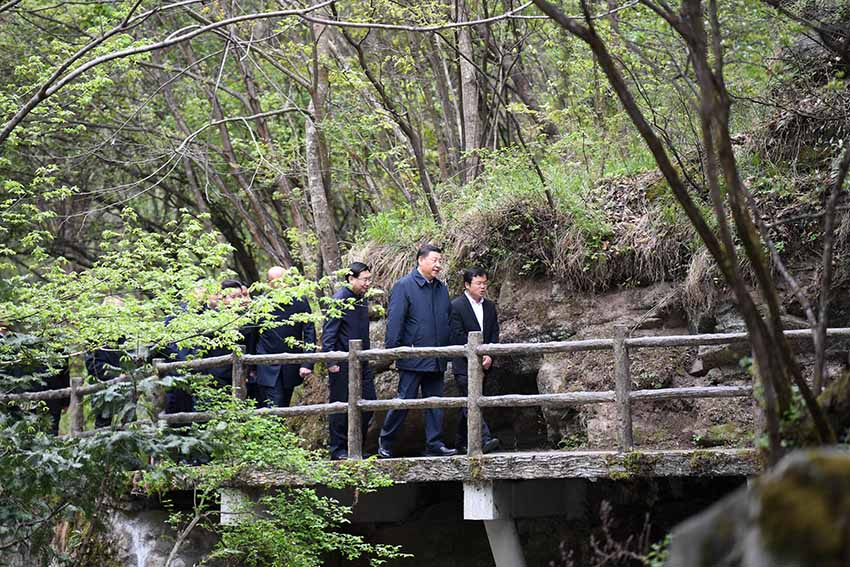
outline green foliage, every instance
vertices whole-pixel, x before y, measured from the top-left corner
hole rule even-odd
[[[643,557],[643,561],[646,567],[665,567],[669,554],[669,547],[672,542],[672,538],[671,534],[667,534],[664,539],[651,545],[651,547],[647,554]]]
[[[381,244],[416,243],[439,239],[440,230],[437,226],[432,217],[421,211],[416,213],[409,206],[404,206],[381,212],[367,218],[360,239],[366,239]]]
[[[60,438],[49,435],[45,416],[4,407],[0,412],[0,472],[4,479],[0,486],[0,538],[4,543],[4,549],[0,550],[0,562],[5,562],[20,553],[35,565],[45,565],[72,560],[84,562],[95,550],[97,539],[93,533],[103,531],[107,516],[109,499],[127,493],[127,471],[143,467],[150,457],[162,458],[179,443],[204,444],[203,439],[183,439],[168,431],[161,431],[139,424],[127,430],[101,432],[85,438]],[[64,544],[54,539],[57,526],[69,526],[72,536]]]
[[[252,402],[235,399],[216,388],[194,381],[193,390],[202,410],[215,412],[209,423],[192,425],[192,437],[200,436],[206,439],[207,463],[199,468],[179,464],[180,454],[161,462],[141,478],[143,483],[151,493],[166,493],[177,482],[194,486],[196,505],[191,512],[173,512],[171,521],[181,532],[199,525],[218,532],[221,537],[210,559],[220,559],[231,565],[319,567],[328,553],[339,553],[349,559],[367,556],[372,565],[382,565],[385,560],[404,556],[398,547],[366,543],[362,537],[344,532],[351,510],[332,498],[319,496],[311,487],[274,488],[259,500],[260,512],[254,503],[247,502],[239,509],[232,511],[237,519],[225,526],[209,520],[209,508],[223,488],[248,475],[268,473],[293,475],[308,484],[317,484],[366,492],[391,484],[388,478],[373,472],[370,461],[345,463],[335,468],[321,454],[303,449],[297,436],[290,432],[284,419],[255,415]]]
[[[87,400],[90,413],[108,407],[118,424],[134,416],[140,420],[115,430],[103,430],[83,438],[59,438],[49,435],[49,418],[36,406],[19,402],[0,405],[0,472],[5,476],[0,491],[0,539],[11,544],[1,553],[21,554],[38,565],[67,560],[82,564],[106,564],[90,558],[103,555],[107,502],[127,494],[129,471],[144,471],[144,483],[166,492],[177,476],[196,477],[205,496],[198,501],[208,507],[221,483],[242,471],[267,467],[302,472],[317,482],[366,490],[386,483],[370,475],[367,464],[334,470],[320,463],[318,456],[303,451],[281,421],[253,416],[251,408],[210,387],[208,378],[180,376],[151,380],[152,368],[141,361],[147,354],[173,342],[201,356],[211,349],[234,349],[239,339],[238,328],[250,323],[264,329],[287,323],[273,320],[272,312],[295,298],[313,298],[321,282],[309,281],[292,269],[274,287],[254,285],[255,299],[249,303],[226,301],[218,285],[231,249],[204,228],[202,220],[186,214],[159,234],[142,229],[134,212],[126,210],[121,229],[103,232],[101,256],[88,270],[68,271],[64,262],[43,261],[43,278],[34,280],[19,274],[8,275],[3,281],[0,309],[6,322],[19,332],[0,335],[0,389],[5,393],[30,389],[84,352],[104,346],[141,354],[140,360],[127,360],[133,380],[112,386]],[[192,390],[200,409],[225,413],[206,424],[172,430],[159,430],[146,420],[153,416],[150,404],[157,388],[182,387]],[[304,535],[303,545],[317,545],[303,553],[317,558],[330,549],[353,553],[348,546],[379,557],[395,552],[357,542],[344,534],[332,535],[346,513],[323,499],[311,513],[316,525],[326,513],[334,513],[323,525],[331,535]],[[331,315],[339,315],[351,305],[326,298],[322,302]],[[215,463],[201,473],[181,463],[211,457]],[[57,543],[53,533],[62,525],[70,536]],[[321,313],[301,315],[305,321],[319,322]],[[159,464],[149,469],[149,459]]]

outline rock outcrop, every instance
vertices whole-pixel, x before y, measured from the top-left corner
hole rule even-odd
[[[719,502],[703,513],[685,522],[674,530],[667,565],[671,567],[733,566],[741,567],[842,567],[850,564],[850,453],[844,450],[822,449],[796,452],[785,458],[775,469]]]

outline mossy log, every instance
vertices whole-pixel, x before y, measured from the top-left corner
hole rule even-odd
[[[377,460],[373,463],[376,471],[387,475],[398,483],[423,482],[542,479],[563,478],[578,478],[619,480],[636,477],[751,476],[762,472],[762,463],[755,449],[714,449],[697,451],[681,450],[662,450],[621,452],[609,451],[498,453],[472,458],[466,456],[446,457],[429,457]],[[240,476],[233,486],[276,486],[305,484],[307,479],[282,471],[253,471]],[[331,463],[331,466],[346,466],[339,463]]]

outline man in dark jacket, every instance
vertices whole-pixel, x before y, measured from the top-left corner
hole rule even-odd
[[[89,375],[100,381],[107,381],[116,378],[121,375],[124,366],[121,359],[127,354],[123,350],[106,348],[98,348],[91,352],[87,352],[84,357],[85,366]],[[109,427],[112,422],[113,410],[109,407],[102,407],[95,417],[95,428]]]
[[[37,348],[39,340],[34,336],[10,332],[4,322],[0,321],[0,342],[8,342],[11,346],[11,351],[15,352],[17,361],[0,361],[0,379],[6,377],[14,379],[19,384],[2,393],[40,392],[68,388],[70,384],[70,372],[67,358],[61,357],[61,364],[52,367],[39,356],[30,356]],[[62,411],[69,406],[69,398],[50,399],[44,402],[51,417],[51,433],[58,436]],[[22,412],[14,402],[2,408],[14,416],[20,416]]]
[[[297,321],[290,319],[296,314],[311,314],[309,303],[303,299],[295,299],[290,304],[278,307],[272,314],[275,321],[281,325],[260,332],[257,343],[257,354],[301,353],[305,351],[302,344],[315,344],[316,338],[315,325],[311,322]],[[258,365],[256,369],[256,381],[260,403],[269,406],[286,407],[290,405],[294,388],[302,383],[312,372],[313,365],[305,363],[299,366],[295,364],[273,365]],[[276,266],[268,270],[268,281],[271,286],[285,274],[284,268]],[[296,341],[296,346],[290,346],[287,341],[289,337]]]
[[[322,337],[322,348],[324,352],[348,350],[350,340],[361,339],[363,351],[370,349],[368,300],[365,296],[371,284],[371,271],[365,263],[355,262],[350,265],[346,276],[347,284],[333,295],[333,299],[343,303],[339,307],[344,310],[342,316],[329,318],[324,323]],[[331,414],[329,418],[329,447],[332,460],[347,459],[347,431],[348,427],[346,414]],[[328,367],[329,375],[329,402],[348,402],[348,365],[346,361]],[[376,392],[372,369],[367,362],[362,362],[362,394],[364,399],[376,400]],[[362,433],[364,440],[372,417],[372,412],[364,412],[362,419]]]
[[[481,331],[483,335],[483,343],[499,343],[499,325],[497,311],[494,303],[485,297],[488,283],[487,272],[480,268],[470,268],[463,271],[465,293],[452,300],[451,328],[453,344],[464,345],[470,332]],[[457,386],[462,396],[468,396],[468,372],[466,357],[452,359],[452,367]],[[467,447],[467,411],[465,407],[460,413],[457,429],[455,446],[460,451],[465,452]],[[500,440],[492,437],[486,422],[482,419],[483,452],[488,453],[498,448]],[[485,354],[481,362],[485,372],[491,368],[492,358]]]
[[[438,278],[442,264],[442,250],[434,245],[425,245],[417,252],[417,268],[394,285],[390,296],[385,344],[387,348],[406,346],[421,347],[446,346],[450,340],[449,320],[451,307],[446,286]],[[396,366],[399,371],[398,397],[402,399],[415,399],[421,386],[423,397],[441,396],[443,392],[443,377],[447,360],[439,358],[398,359]],[[427,409],[425,419],[426,446],[425,451],[426,456],[448,456],[456,454],[456,450],[447,448],[441,438],[443,413],[441,409]],[[406,417],[407,409],[388,411],[379,438],[379,458],[389,458],[393,456],[393,443]]]
[[[221,284],[221,295],[214,296],[208,306],[214,309],[218,308],[218,304],[227,305],[247,306],[251,300],[247,287],[241,281],[234,279],[226,279]],[[244,349],[244,354],[254,354],[256,350],[257,336],[256,325],[244,325],[238,329],[242,338],[238,342]],[[232,364],[209,369],[205,371],[214,377],[221,388],[230,388],[232,384]],[[213,348],[206,353],[204,357],[214,357],[233,354],[230,348]]]
[[[233,279],[227,279],[221,282],[221,292],[209,296],[201,310],[218,309],[220,304],[243,304],[251,301],[246,287],[241,281]],[[195,399],[192,394],[180,386],[166,390],[165,413],[195,412]],[[198,348],[180,346],[174,342],[165,347],[164,358],[170,361],[185,361],[198,357]],[[217,385],[222,388],[229,388],[232,383],[232,365],[228,364],[220,367],[212,368],[202,372],[211,375],[215,380]],[[238,343],[244,346],[246,354],[253,354],[256,348],[257,336],[256,326],[246,325],[239,329],[241,337]],[[232,354],[231,350],[227,348],[214,348],[204,353],[205,358]],[[175,317],[170,315],[165,321],[166,326]],[[186,310],[188,306],[182,305],[181,310]]]

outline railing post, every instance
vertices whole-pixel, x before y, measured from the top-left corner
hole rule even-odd
[[[150,419],[155,425],[159,420],[159,415],[165,411],[165,389],[158,383],[156,383],[151,390],[151,397],[149,401],[151,414]],[[165,359],[161,358],[156,358],[152,360],[153,370],[153,374],[157,382],[161,376],[158,368],[159,364],[165,363]]]
[[[633,447],[633,437],[630,392],[631,388],[630,365],[628,350],[625,343],[627,328],[623,326],[616,326],[613,344],[613,351],[615,362],[615,393],[618,415],[618,445],[620,451],[630,451]]]
[[[466,348],[468,388],[467,399],[467,444],[469,457],[479,457],[483,454],[482,427],[482,412],[478,403],[483,391],[483,384],[484,370],[476,349],[482,344],[483,336],[479,330],[468,333],[468,340]]]
[[[78,393],[78,389],[82,386],[83,382],[82,378],[72,378],[70,382],[71,392],[69,407],[69,420],[70,434],[73,436],[82,432],[85,428],[85,424],[83,402],[83,396]]]
[[[362,414],[357,404],[362,398],[362,369],[358,354],[362,349],[362,339],[349,340],[348,363],[348,409],[347,413],[348,433],[348,460],[362,460],[363,445],[362,422]]]
[[[243,356],[245,348],[241,347],[242,352],[238,353],[234,352],[232,355],[233,359],[232,366],[232,388],[233,396],[238,399],[243,400],[247,399],[247,366],[245,365]]]

